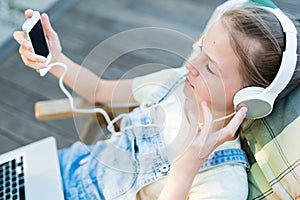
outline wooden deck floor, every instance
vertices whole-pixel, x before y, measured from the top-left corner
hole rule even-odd
[[[174,0],[127,0],[123,1],[117,0],[104,1],[96,0],[83,1],[71,0],[69,1],[61,1],[53,8],[49,10],[50,17],[60,37],[64,52],[78,63],[84,63],[91,67],[101,65],[105,54],[96,56],[90,52],[102,42],[114,35],[133,28],[156,27],[172,29],[195,39],[202,30],[215,7],[225,0],[216,0],[212,1],[204,0],[195,1],[191,0],[184,1]],[[54,99],[65,97],[57,86],[57,79],[50,75],[42,78],[34,71],[24,66],[19,55],[15,43],[11,42],[14,51],[7,56],[0,65],[0,153],[8,151],[22,145],[27,144],[50,135],[56,137],[59,148],[69,145],[78,139],[78,131],[73,119],[42,122],[36,121],[34,117],[34,103],[41,100]],[[135,76],[158,70],[161,65],[178,67],[183,59],[162,51],[147,50],[127,53],[114,61],[105,71],[103,77],[110,79]],[[300,18],[298,11],[299,5],[298,0],[286,0],[282,2],[274,1],[284,9]],[[149,63],[161,63],[157,68],[143,68],[137,67]],[[160,38],[161,42],[171,42],[166,38]],[[126,46],[135,40],[123,42]],[[63,11],[63,7],[69,8]]]

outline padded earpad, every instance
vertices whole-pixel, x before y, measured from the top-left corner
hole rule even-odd
[[[247,113],[246,118],[255,119],[264,117],[270,113],[272,111],[273,107],[273,101],[268,98],[265,98],[265,94],[264,96],[263,93],[265,90],[265,88],[259,87],[248,87],[241,90],[235,94],[234,98],[234,102],[235,110],[241,106],[246,106],[248,109]]]

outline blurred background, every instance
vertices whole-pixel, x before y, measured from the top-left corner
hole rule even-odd
[[[39,101],[53,99],[66,98],[57,86],[57,79],[49,75],[42,78],[34,71],[24,66],[18,52],[18,45],[12,38],[12,33],[16,30],[20,30],[25,19],[23,14],[25,9],[30,8],[49,14],[53,27],[57,32],[60,38],[64,53],[78,63],[83,63],[92,70],[101,65],[101,57],[93,54],[100,43],[119,33],[136,28],[151,27],[165,28],[176,31],[195,40],[200,34],[215,8],[225,1],[221,0],[142,0],[88,0],[84,1],[74,0],[0,0],[0,154],[20,146],[48,136],[54,136],[57,140],[59,148],[66,147],[78,139],[78,134],[81,130],[72,119],[55,120],[44,122],[36,121],[34,114],[34,104]],[[158,63],[164,66],[179,67],[184,59],[166,52],[146,49],[126,54],[115,60],[105,71],[103,78],[110,79],[134,77],[140,75],[159,70],[159,67],[136,68],[147,63]],[[281,9],[300,19],[299,8],[300,0],[273,0]],[[172,42],[165,38],[156,38],[162,42]],[[138,41],[133,38],[129,38],[126,44]],[[114,50],[115,46],[111,46],[107,51]],[[179,48],[187,44],[176,44]],[[192,49],[187,48],[187,53]]]

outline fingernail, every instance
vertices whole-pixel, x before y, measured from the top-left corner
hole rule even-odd
[[[247,107],[243,107],[241,108],[243,113],[243,117],[245,118],[248,110]]]

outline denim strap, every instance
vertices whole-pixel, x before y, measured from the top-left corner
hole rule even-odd
[[[243,150],[241,149],[234,148],[230,148],[228,149],[218,150],[216,151],[211,155],[209,157],[205,162],[201,168],[200,171],[208,170],[209,169],[220,165],[229,164],[238,164],[243,165],[248,171],[249,167],[249,164],[246,156]]]
[[[183,68],[179,68],[175,69],[177,76],[171,77],[166,81],[159,91],[158,91],[150,97],[149,102],[146,103],[146,107],[149,107],[153,105],[161,102],[170,94],[180,85],[185,81],[185,76],[186,78],[187,71],[184,66]]]

